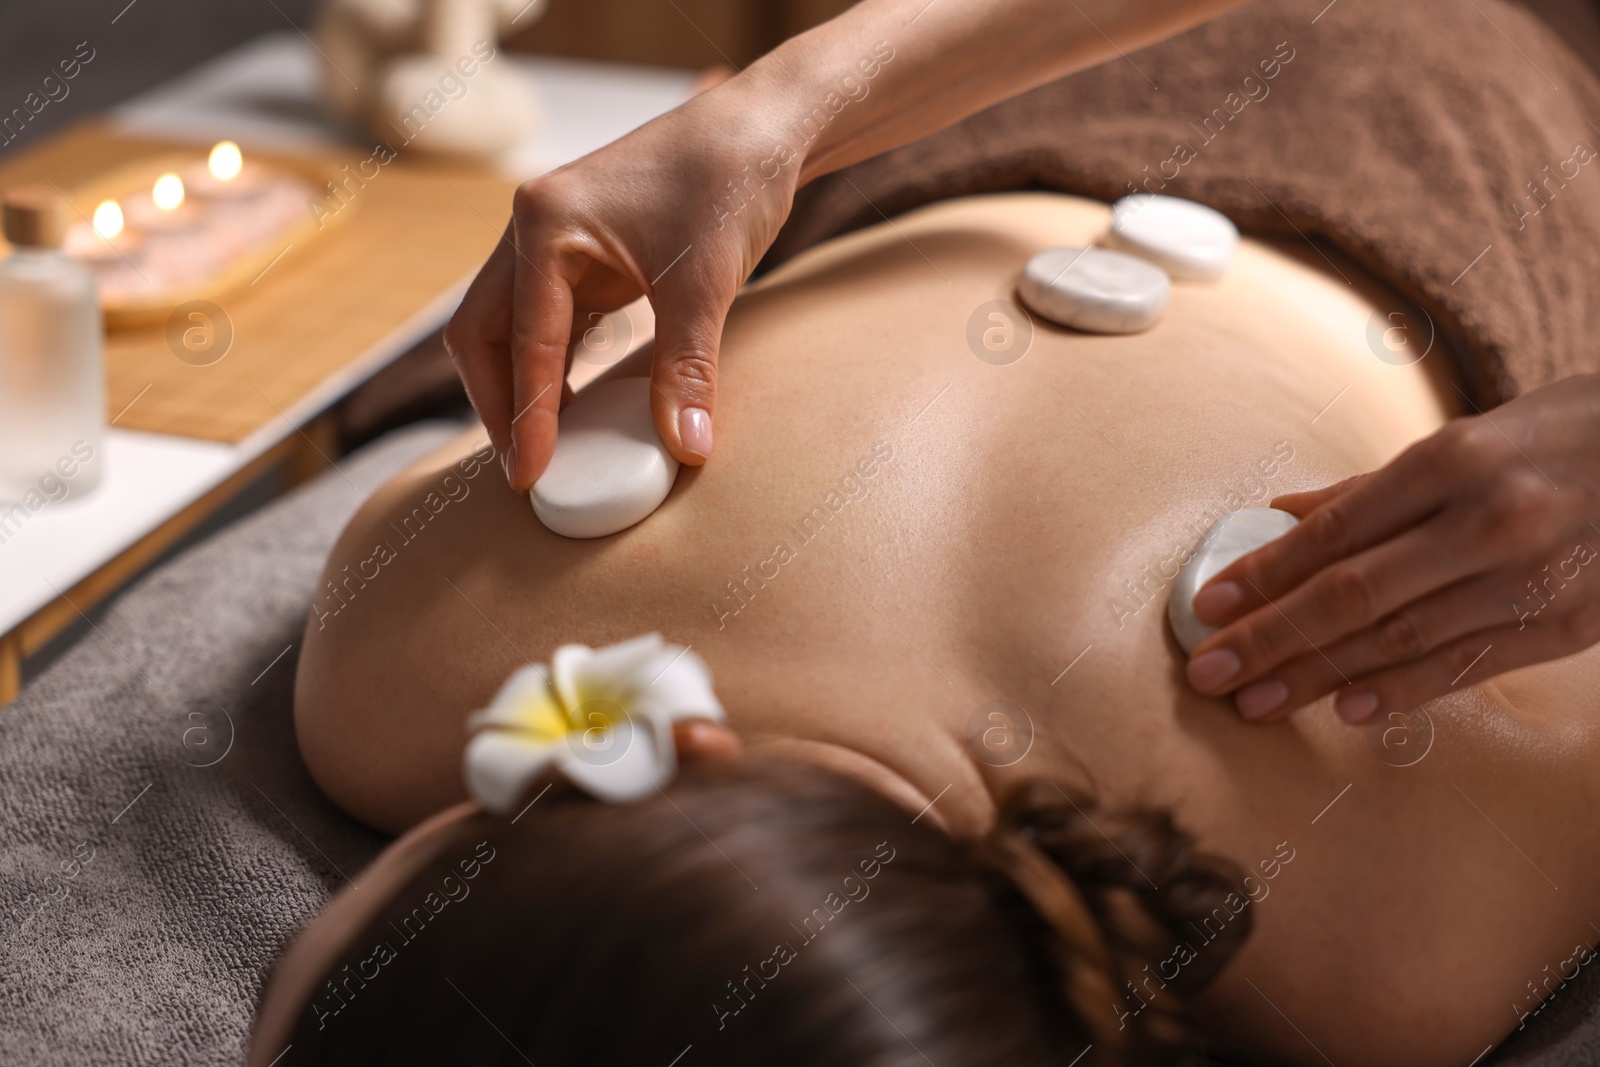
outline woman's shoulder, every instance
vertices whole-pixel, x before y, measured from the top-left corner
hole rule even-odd
[[[429,621],[451,594],[449,574],[437,564],[454,538],[449,529],[475,520],[465,501],[505,485],[496,453],[480,426],[412,464],[373,492],[347,523],[328,558],[312,598],[298,665],[295,700],[296,738],[309,771],[328,797],[355,817],[386,830],[397,830],[458,797],[461,788],[452,763],[417,758],[437,745],[459,745],[465,709],[452,708],[443,696],[456,690],[440,680],[459,678],[465,659]]]

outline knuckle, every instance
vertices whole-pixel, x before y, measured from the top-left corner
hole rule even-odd
[[[1398,467],[1405,465],[1435,481],[1446,472],[1446,455],[1455,423],[1447,423],[1444,427],[1431,436],[1418,441],[1404,448],[1392,465]]]
[[[1351,528],[1345,507],[1336,501],[1320,507],[1307,521],[1307,535],[1315,550],[1325,558],[1341,558],[1349,553],[1351,542]]]
[[[1510,449],[1509,442],[1482,416],[1458,419],[1448,425],[1437,435],[1438,447],[1437,457],[1445,468],[1453,472],[1481,475],[1484,470],[1500,463]]]
[[[1236,645],[1242,660],[1247,667],[1262,667],[1282,661],[1290,655],[1288,629],[1280,624],[1281,620],[1275,618],[1266,623],[1253,625],[1245,628]]]
[[[1375,634],[1375,644],[1379,653],[1389,662],[1403,662],[1418,658],[1426,652],[1428,647],[1422,628],[1410,612],[1400,612],[1384,621]]]
[[[549,183],[538,179],[532,179],[522,183],[515,191],[512,198],[512,213],[515,219],[520,222],[530,221],[543,215],[550,202]]]
[[[553,368],[550,373],[558,378],[554,384],[559,384],[559,379],[565,367],[570,346],[570,330],[568,335],[557,340],[550,340],[539,338],[528,332],[522,334],[521,350],[526,353],[526,358],[532,365]]]
[[[716,361],[706,350],[692,349],[676,353],[666,368],[668,378],[679,393],[693,399],[709,398],[714,392],[716,381]]]
[[[1353,565],[1343,565],[1330,569],[1323,578],[1317,594],[1317,601],[1325,616],[1350,625],[1362,625],[1371,621],[1376,615],[1377,594],[1369,578],[1361,569]]]
[[[1271,579],[1268,569],[1258,557],[1257,552],[1252,552],[1228,567],[1236,581],[1244,584],[1248,588],[1258,592],[1263,589],[1267,589]],[[1274,591],[1268,589],[1269,595]]]
[[[1541,479],[1529,473],[1517,472],[1500,479],[1481,511],[1483,532],[1489,541],[1497,545],[1509,545],[1538,538],[1559,516],[1558,502]]]

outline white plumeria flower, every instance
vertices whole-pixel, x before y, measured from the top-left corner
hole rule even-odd
[[[481,730],[466,746],[465,769],[468,792],[493,813],[508,813],[534,778],[551,766],[559,768],[569,780],[600,800],[623,801],[638,799],[670,781],[677,769],[672,724],[683,718],[725,719],[724,711],[713,692],[706,663],[684,647],[664,643],[659,634],[651,634],[599,649],[570,644],[556,649],[549,669],[534,664],[520,669],[507,680],[488,707],[469,719],[469,728]]]

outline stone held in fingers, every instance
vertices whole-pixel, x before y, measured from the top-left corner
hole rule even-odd
[[[1058,247],[1039,253],[1029,260],[1018,283],[1018,295],[1033,312],[1061,325],[1094,333],[1125,334],[1142,331],[1152,325],[1165,309],[1171,296],[1171,280],[1159,269],[1135,257],[1101,248]]]
[[[1223,276],[1232,260],[1239,240],[1238,228],[1225,215],[1205,205],[1175,197],[1152,194],[1135,194],[1119,200],[1112,206],[1113,214],[1108,240],[1109,245],[1153,262],[1176,280],[1213,281]]]
[[[1200,622],[1193,612],[1194,595],[1217,574],[1238,559],[1281,536],[1298,523],[1297,517],[1287,512],[1270,508],[1247,508],[1230,513],[1217,520],[1207,531],[1189,559],[1180,569],[1173,583],[1168,604],[1168,620],[1176,641],[1187,655],[1218,628]]]
[[[651,412],[650,381],[645,378],[625,378],[597,384],[580,392],[560,414],[556,444],[549,464],[529,493],[536,516],[552,533],[571,538],[595,538],[617,533],[640,522],[660,506],[672,489],[680,465],[658,438]]]

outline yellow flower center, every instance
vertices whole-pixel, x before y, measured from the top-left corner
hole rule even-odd
[[[564,740],[571,744],[580,744],[589,751],[603,751],[613,743],[614,728],[628,717],[624,708],[608,697],[596,696],[582,700],[575,709],[568,710],[553,693],[547,693],[524,701],[515,711],[514,729],[537,741],[552,745]]]

